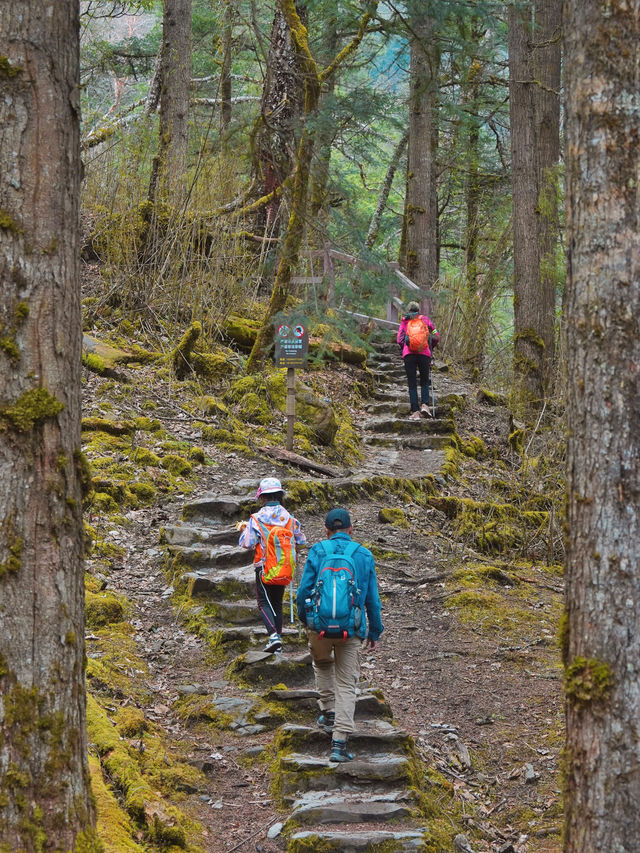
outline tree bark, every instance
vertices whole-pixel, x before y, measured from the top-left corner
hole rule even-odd
[[[221,36],[222,58],[220,78],[220,96],[221,100],[220,117],[220,132],[221,138],[225,136],[230,126],[232,113],[232,80],[231,76],[232,58],[233,12],[230,0],[225,0]]]
[[[544,363],[543,367],[544,385],[548,387],[553,368],[555,348],[555,318],[558,287],[559,187],[558,167],[560,152],[560,81],[562,0],[535,0],[535,29],[534,70],[536,82],[535,97],[535,129],[538,158],[538,199],[540,246],[540,285],[542,293],[542,315],[540,327],[540,335],[544,343]]]
[[[568,499],[567,604],[568,632],[564,642],[565,662],[567,739],[565,852],[636,851],[640,834],[639,714],[640,702],[640,599],[638,569],[640,562],[639,488],[640,480],[640,388],[638,380],[640,357],[640,237],[638,219],[638,177],[640,165],[637,58],[640,39],[640,2],[602,4],[599,0],[566,0],[564,25],[566,106],[567,240],[569,255],[566,307],[568,378]]]
[[[532,61],[532,9],[530,3],[509,6],[508,17],[509,84],[511,133],[514,263],[514,382],[516,403],[526,408],[540,405],[544,395],[544,340],[540,332],[545,309],[540,280],[540,246],[537,209],[538,201],[538,162],[535,129],[535,100]]]
[[[405,209],[406,231],[401,266],[408,276],[425,291],[431,290],[438,278],[437,175],[436,157],[437,149],[437,76],[440,59],[433,35],[433,22],[424,11],[418,11],[411,19],[410,58],[410,92],[409,133],[407,163],[407,191]],[[422,308],[430,314],[429,299],[424,299]]]
[[[150,196],[154,201],[159,198],[165,200],[173,207],[179,207],[185,198],[189,127],[189,102],[191,71],[191,34],[192,0],[165,0],[163,19],[163,40],[160,57],[160,78],[161,82],[160,101],[159,149],[155,165],[157,181],[150,191]]]
[[[287,21],[280,4],[276,2],[270,37],[267,71],[263,88],[260,119],[256,135],[256,167],[263,180],[263,196],[280,187],[294,169],[296,145],[299,139],[299,124],[303,109],[304,87],[299,61]],[[277,197],[264,210],[266,217],[259,223],[259,227],[272,229],[279,213],[281,198]],[[295,14],[299,17],[299,4],[294,3]]]
[[[81,314],[80,307],[78,202],[80,186],[78,59],[79,8],[77,0],[43,5],[42,0],[16,0],[0,6],[0,330],[0,718],[0,849],[16,851],[96,849],[86,750],[84,663],[84,609],[80,426]]]

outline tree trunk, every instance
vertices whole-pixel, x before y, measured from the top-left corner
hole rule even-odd
[[[637,379],[640,362],[640,237],[638,223],[638,176],[640,149],[638,114],[637,54],[640,41],[640,3],[604,4],[596,0],[566,0],[564,25],[567,120],[567,243],[569,251],[566,309],[568,376],[568,516],[567,589],[568,633],[564,642],[565,661],[567,738],[565,852],[637,851],[640,834],[640,795],[638,710],[640,706],[640,596],[638,578],[640,559],[639,491],[640,475],[640,387]]]
[[[232,108],[232,80],[231,76],[232,58],[233,17],[232,12],[231,0],[226,0],[224,8],[221,38],[222,56],[220,79],[220,96],[221,100],[220,117],[220,134],[222,138],[226,135],[231,122]]]
[[[535,100],[536,147],[538,155],[538,202],[540,238],[540,285],[542,293],[542,314],[540,328],[540,335],[544,343],[544,386],[548,387],[553,367],[555,347],[555,318],[558,287],[559,183],[558,167],[560,150],[560,77],[562,0],[535,0],[535,35],[534,68],[536,83]]]
[[[309,179],[314,143],[313,131],[308,127],[304,127],[299,144],[293,183],[292,206],[284,237],[280,259],[269,304],[246,366],[247,373],[260,369],[273,338],[273,322],[275,315],[284,309],[290,290],[292,273],[298,262],[306,220]],[[355,36],[333,59],[322,72],[318,72],[318,66],[309,48],[306,29],[303,25],[292,0],[279,0],[279,4],[296,48],[298,66],[301,70],[305,85],[304,112],[307,118],[316,112],[323,83],[336,73],[339,67],[359,45],[366,31],[370,18],[370,13],[365,13]]]
[[[438,278],[437,175],[436,161],[437,143],[437,73],[439,65],[439,53],[433,37],[433,21],[423,12],[418,12],[412,20],[412,33],[410,41],[410,99],[407,186],[407,194],[405,208],[406,230],[406,240],[401,263],[407,275],[425,291],[431,290]],[[430,313],[429,299],[424,299],[423,306],[425,312]]]
[[[299,137],[298,126],[302,113],[303,95],[303,81],[295,48],[287,21],[279,3],[276,2],[270,37],[267,71],[262,93],[261,112],[256,138],[256,168],[263,181],[263,195],[267,195],[279,187],[293,171],[297,141]],[[272,231],[278,217],[281,201],[279,196],[260,211],[264,218],[259,224],[261,230],[268,229]],[[299,17],[298,4],[294,3],[294,11]]]
[[[526,408],[540,405],[544,395],[544,357],[545,343],[541,333],[541,319],[544,315],[545,306],[540,281],[540,245],[537,210],[538,200],[538,166],[535,127],[535,106],[534,83],[531,54],[532,48],[532,11],[530,3],[509,6],[508,19],[509,81],[511,132],[514,261],[514,388],[516,405]]]
[[[96,849],[86,752],[84,664],[84,610],[80,428],[81,313],[80,309],[78,203],[80,184],[78,61],[79,10],[77,0],[48,4],[45,15],[41,0],[18,0],[0,5],[0,231],[0,495],[0,849],[16,851]]]
[[[187,173],[189,105],[191,66],[191,22],[192,0],[165,0],[163,19],[163,40],[160,57],[161,69],[159,148],[156,163],[156,182],[149,194],[153,200],[161,199],[166,201],[174,208],[180,207],[184,200]]]

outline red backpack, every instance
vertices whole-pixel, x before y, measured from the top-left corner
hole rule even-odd
[[[420,353],[428,347],[429,335],[429,330],[427,325],[421,317],[416,317],[408,321],[405,340],[411,353]]]
[[[259,520],[255,514],[251,516],[260,529],[264,543],[260,549],[256,548],[256,556],[264,556],[264,565],[262,571],[262,579],[265,583],[286,586],[291,582],[294,573],[296,556],[294,536],[294,520],[291,516],[285,526],[269,525]]]

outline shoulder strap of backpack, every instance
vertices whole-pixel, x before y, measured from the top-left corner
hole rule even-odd
[[[357,551],[359,547],[360,547],[358,542],[350,541],[347,545],[345,549],[342,553],[346,556],[351,557]]]

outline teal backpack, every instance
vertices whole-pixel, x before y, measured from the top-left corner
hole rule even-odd
[[[362,623],[362,609],[360,605],[360,590],[357,585],[357,575],[353,555],[359,546],[356,542],[348,542],[343,551],[338,551],[329,539],[318,543],[323,552],[320,562],[315,586],[311,593],[311,598],[306,600],[307,624],[322,637],[346,639],[359,633]]]

